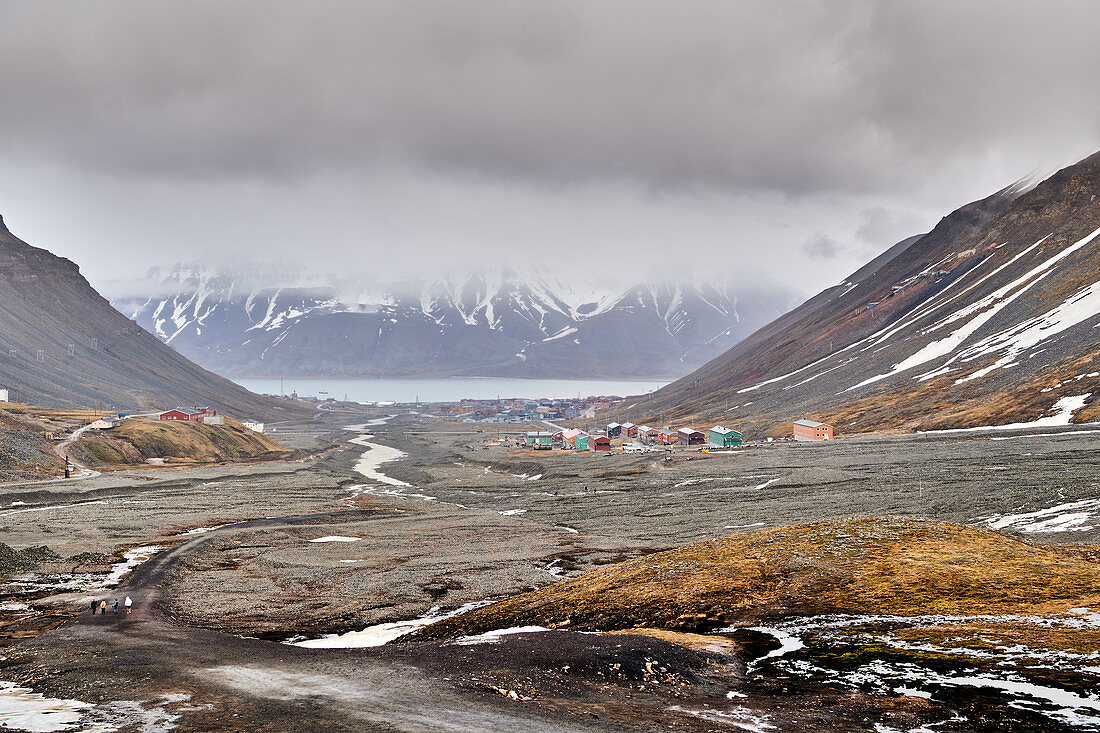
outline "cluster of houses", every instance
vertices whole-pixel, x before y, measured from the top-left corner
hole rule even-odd
[[[467,399],[455,404],[443,406],[444,412],[465,422],[490,422],[495,423],[508,422],[512,423],[564,419],[584,419],[594,417],[599,410],[609,409],[614,403],[622,401],[622,396],[595,396],[561,399],[509,399],[481,400]]]
[[[224,424],[223,417],[210,407],[179,407],[158,414],[161,421],[188,421],[201,422],[208,425],[219,425]],[[242,419],[240,422],[243,427],[257,433],[264,433],[265,427],[263,422],[252,419]]]
[[[157,414],[157,418],[162,421],[198,422],[208,425],[224,425],[224,418],[209,406],[201,407],[187,407],[180,406]],[[93,430],[110,430],[116,428],[126,416],[123,412],[116,415],[106,416],[95,421],[88,426]],[[243,427],[254,432],[264,433],[264,422],[250,419],[240,420]]]
[[[214,409],[208,406],[204,407],[185,407],[179,406],[171,410],[165,411],[159,414],[159,420],[164,421],[175,421],[198,422],[214,425],[219,424],[223,424],[223,420]]]
[[[740,447],[743,443],[742,434],[734,429],[722,426],[715,426],[706,433],[692,428],[667,428],[657,429],[628,422],[623,424],[612,422],[605,429],[588,432],[575,428],[555,432],[543,431],[529,431],[525,437],[525,445],[537,449],[551,449],[558,445],[564,450],[611,451],[614,447],[613,440],[631,439],[637,445],[677,445],[706,447],[719,449]]]
[[[603,429],[589,432],[576,428],[572,428],[556,432],[544,431],[528,431],[524,437],[524,445],[530,448],[548,450],[558,447],[562,449],[598,452],[611,452],[614,448],[613,440],[632,440],[634,445],[691,446],[712,449],[737,448],[743,446],[743,436],[741,432],[725,426],[717,425],[704,432],[691,427],[679,428],[654,428],[629,422],[621,423],[612,422]],[[793,427],[794,439],[801,441],[829,440],[833,438],[833,427],[827,424],[808,420],[798,420]]]

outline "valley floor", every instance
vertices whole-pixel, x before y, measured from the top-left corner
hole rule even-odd
[[[1100,431],[1091,429],[854,438],[826,444],[772,444],[727,454],[613,455],[532,452],[501,446],[473,426],[335,412],[280,431],[317,451],[309,460],[171,471],[118,472],[52,485],[0,486],[0,540],[16,549],[46,545],[52,555],[33,572],[13,572],[0,600],[0,725],[16,729],[31,720],[42,730],[559,730],[602,729],[865,731],[1083,730],[1100,727],[1100,679],[1087,669],[1100,664],[1100,632],[1087,609],[1074,613],[1073,638],[1007,628],[999,618],[952,619],[951,635],[970,625],[962,653],[939,619],[901,625],[892,618],[867,618],[851,633],[828,619],[803,619],[735,633],[601,635],[560,630],[455,641],[406,638],[383,646],[346,649],[339,638],[320,648],[283,643],[400,622],[551,585],[613,563],[702,540],[822,519],[869,515],[935,519],[1015,533],[1089,563],[1100,532]],[[133,615],[91,615],[89,600],[128,596],[135,600]],[[981,656],[1013,644],[1055,653],[1042,659],[1018,653],[1009,666]],[[121,571],[120,552],[133,549],[134,572],[112,587],[109,570]],[[1009,681],[963,687],[961,670],[975,678]],[[13,717],[19,705],[31,718]]]

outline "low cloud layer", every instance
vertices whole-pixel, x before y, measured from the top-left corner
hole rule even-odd
[[[319,266],[399,271],[452,267],[489,258],[550,259],[545,252],[601,250],[641,268],[697,243],[721,267],[768,271],[810,291],[825,286],[897,240],[930,226],[949,210],[1029,174],[1065,165],[1100,148],[1099,46],[1100,6],[1089,2],[711,2],[604,1],[435,3],[396,1],[111,2],[60,4],[9,0],[0,7],[0,210],[18,234],[78,260],[95,279],[171,260],[223,256],[300,256]]]

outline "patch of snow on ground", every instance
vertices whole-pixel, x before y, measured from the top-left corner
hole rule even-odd
[[[774,478],[769,480],[759,485],[755,486],[755,489],[758,490],[765,488],[770,485],[780,480],[779,478]]]
[[[50,733],[57,731],[82,730],[90,730],[80,723],[92,705],[83,701],[48,698],[27,688],[22,687],[10,682],[0,681],[0,726],[38,733]]]
[[[784,629],[769,627],[750,627],[752,630],[771,635],[780,642],[780,647],[753,661],[749,667],[750,671],[766,660],[774,658],[779,658],[805,647],[800,637]]]
[[[774,730],[778,728],[774,725],[770,724],[768,715],[740,706],[727,710],[708,709],[702,710],[691,710],[675,704],[667,709],[671,711],[684,713],[707,721],[727,724],[754,733],[763,733],[768,730]]]
[[[341,542],[341,543],[356,542],[362,539],[358,537],[338,536],[325,536],[309,540],[312,543],[318,543]]]
[[[546,627],[538,626],[521,626],[491,631],[480,634],[461,637],[453,643],[460,645],[473,645],[499,642],[501,637],[514,634],[542,632],[549,631]]]
[[[157,553],[164,549],[162,546],[143,546],[124,552],[124,562],[113,564],[112,569],[103,583],[103,587],[111,587],[117,585],[121,580],[123,576],[137,566],[147,561]]]
[[[1085,406],[1092,393],[1080,395],[1063,397],[1056,401],[1052,408],[1054,415],[1039,418],[1030,422],[1006,424],[1001,425],[929,431],[920,431],[923,432],[939,434],[973,432],[991,430],[1006,430],[1025,429],[1041,427],[1054,427],[1070,425],[1074,413]]]
[[[498,513],[503,516],[513,516],[525,513],[529,510],[526,509],[515,509],[511,510],[498,511]]]
[[[222,525],[199,527],[191,529],[181,533],[181,536],[188,536],[207,533],[230,525],[227,524],[222,524]]]
[[[1094,520],[1100,511],[1100,499],[1089,499],[1059,505],[1045,509],[1019,514],[997,515],[979,520],[992,529],[1000,530],[1007,529],[1028,533],[1048,533],[1092,530],[1095,525]]]
[[[438,607],[432,609],[423,617],[402,621],[377,624],[360,630],[337,635],[329,635],[316,639],[288,642],[296,646],[311,648],[361,648],[381,646],[395,639],[442,620],[453,617],[488,604],[492,601],[478,601],[466,604],[450,612],[440,613]]]

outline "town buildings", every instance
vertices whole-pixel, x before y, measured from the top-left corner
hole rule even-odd
[[[807,441],[830,440],[833,438],[833,427],[827,424],[810,420],[803,420],[794,421],[793,428],[793,435],[795,439],[799,441]]]
[[[743,443],[743,438],[741,433],[733,429],[722,426],[713,426],[708,433],[708,442],[711,447],[722,448],[740,447]]]

